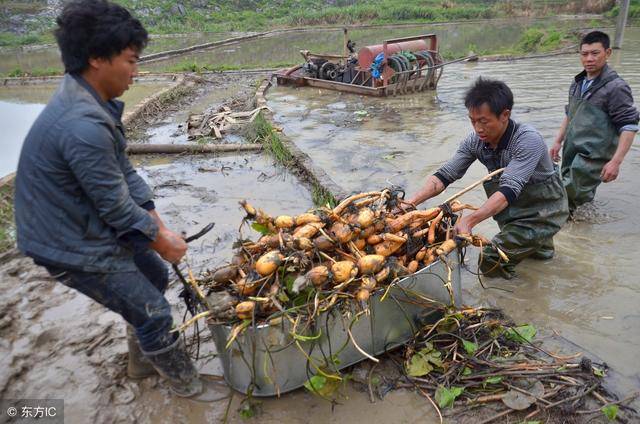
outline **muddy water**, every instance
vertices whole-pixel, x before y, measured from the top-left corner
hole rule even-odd
[[[3,150],[3,154],[0,158],[0,177],[15,171],[23,140],[32,124],[46,104],[57,87],[57,84],[43,84],[19,86],[6,86],[0,88],[0,126],[4,132],[0,144]],[[167,84],[157,83],[143,83],[136,84],[122,96],[122,100],[126,102],[127,108],[125,112],[130,109],[147,97],[152,95],[164,88]]]
[[[261,74],[233,75],[227,78],[223,76],[213,77],[213,81],[200,85],[195,96],[190,102],[188,108],[181,105],[173,105],[174,110],[162,119],[153,123],[135,140],[130,141],[153,144],[182,144],[196,142],[188,138],[187,123],[190,114],[204,114],[215,112],[220,105],[225,104],[235,111],[240,109],[252,108],[252,105],[244,105],[245,101],[237,102],[231,99],[252,99],[254,94],[256,82],[269,77],[269,73]],[[231,125],[223,132],[223,139],[214,141],[218,143],[242,143],[246,142],[242,134],[240,125]]]
[[[446,68],[437,92],[378,100],[371,98],[314,89],[275,88],[268,96],[269,104],[286,133],[338,183],[350,191],[367,191],[387,186],[392,183],[406,187],[409,194],[415,192],[427,177],[453,154],[459,141],[471,130],[462,101],[464,89],[479,75],[502,79],[510,85],[515,95],[514,119],[535,125],[550,145],[561,121],[571,78],[581,70],[578,56],[570,55],[501,63],[457,64]],[[472,276],[466,275],[465,288],[467,302],[474,304],[493,304],[505,309],[516,321],[527,322],[556,331],[604,359],[628,378],[622,387],[640,386],[640,375],[637,354],[640,349],[640,316],[637,310],[640,299],[637,265],[640,240],[639,198],[636,194],[637,182],[640,178],[640,150],[636,143],[628,154],[618,180],[599,189],[594,211],[587,221],[569,223],[556,237],[557,258],[547,262],[526,261],[518,267],[519,277],[511,281],[491,280],[490,284],[510,291],[483,290]],[[628,46],[627,50],[614,52],[610,63],[628,81],[637,97],[640,92],[640,50]],[[487,172],[476,162],[462,180],[452,184],[449,194],[471,183]],[[627,46],[640,45],[640,28],[631,28],[625,34]],[[477,231],[489,236],[497,232],[497,226],[490,220],[476,227]],[[480,189],[465,195],[465,200],[478,205],[486,198]],[[468,262],[475,265],[475,256]]]
[[[299,50],[304,49],[319,53],[341,53],[343,42],[342,29],[311,29],[304,32],[289,32],[191,53],[143,65],[145,70],[162,70],[183,62],[195,62],[201,65],[227,64],[247,68],[259,68],[269,64],[296,63],[301,61]],[[466,55],[470,50],[479,51],[514,47],[525,30],[532,25],[549,25],[549,21],[527,21],[517,20],[503,21],[499,20],[492,24],[492,31],[487,31],[486,24],[472,23],[431,24],[410,25],[397,27],[379,27],[363,29],[353,29],[349,31],[349,38],[356,42],[356,48],[381,42],[386,39],[410,36],[427,33],[438,34],[441,52],[449,56],[458,57]],[[583,27],[588,24],[588,20],[557,20],[552,24],[570,29]]]

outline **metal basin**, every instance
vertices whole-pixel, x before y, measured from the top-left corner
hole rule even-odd
[[[243,393],[251,392],[255,396],[273,396],[299,388],[317,371],[308,358],[317,366],[338,363],[334,368],[339,370],[367,358],[354,345],[349,336],[348,331],[361,349],[371,355],[377,355],[407,342],[417,332],[421,318],[434,310],[434,306],[426,298],[450,305],[450,294],[443,284],[447,280],[448,268],[439,261],[398,282],[383,299],[384,291],[375,292],[370,299],[370,313],[357,315],[359,311],[354,307],[334,307],[329,311],[321,313],[311,325],[299,323],[295,333],[314,338],[308,341],[296,340],[291,334],[294,326],[286,319],[275,325],[266,324],[247,328],[228,349],[224,349],[232,328],[227,325],[209,325],[223,366],[224,377],[231,388]],[[453,252],[449,257],[452,267],[451,281],[456,304],[461,304],[460,265]],[[331,361],[332,356],[339,361]]]

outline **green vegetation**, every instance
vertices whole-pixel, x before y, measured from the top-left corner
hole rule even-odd
[[[43,44],[52,43],[54,40],[52,35],[47,33],[33,33],[21,35],[5,32],[2,33],[0,33],[0,47],[13,47],[29,45],[36,44]]]
[[[614,17],[619,13],[612,0],[603,0],[588,2],[565,2],[558,0],[351,0],[215,0],[211,1],[137,0],[115,0],[132,11],[152,34],[186,33],[193,32],[260,31],[278,28],[320,25],[369,24],[404,22],[434,22],[468,20],[520,16],[553,16],[559,13],[606,13],[610,17]],[[23,10],[5,3],[4,7],[6,16],[21,14],[30,19],[23,25],[29,32],[26,36],[6,32],[0,33],[0,46],[17,46],[54,41],[50,30],[54,25],[54,20],[33,10]],[[640,16],[640,0],[632,0],[630,18]]]
[[[328,191],[323,187],[314,184],[312,188],[312,200],[315,206],[324,206],[329,205],[329,207],[335,207],[338,203],[335,197]]]
[[[259,142],[263,144],[265,150],[273,156],[277,162],[287,167],[292,165],[294,161],[294,158],[290,151],[286,148],[279,135],[260,112],[253,123],[253,130]]]
[[[534,27],[526,30],[522,35],[514,47],[504,49],[490,50],[484,50],[480,49],[474,44],[468,45],[468,51],[482,56],[489,55],[511,55],[516,56],[534,53],[542,53],[554,51],[578,42],[576,36],[564,30],[560,30],[552,28],[544,28]],[[443,56],[447,61],[456,57],[449,52],[443,52]]]
[[[14,246],[15,241],[15,227],[13,215],[13,183],[0,186],[0,252],[3,252]]]
[[[204,7],[192,2],[184,2],[179,5],[170,0],[117,0],[123,5],[134,10],[144,23],[156,33],[173,33],[189,31],[247,31],[266,30],[278,27],[336,24],[371,23],[378,23],[404,21],[438,21],[489,18],[496,16],[499,12],[494,6],[498,2],[494,0],[460,0],[455,2],[438,0],[368,0],[356,2],[349,0],[338,0],[334,2],[309,0],[283,0],[279,1],[259,0],[239,0],[211,2]]]
[[[538,28],[528,28],[522,35],[516,48],[517,50],[525,53],[538,52],[546,52],[555,50],[561,47],[563,42],[569,38],[567,34],[554,29],[545,30]]]
[[[214,64],[199,64],[195,61],[186,60],[170,66],[166,68],[166,72],[194,72],[198,73],[207,72],[217,72],[238,70],[247,69],[252,69],[249,67],[244,67],[236,65],[220,64],[212,65]],[[295,65],[295,63],[277,62],[268,62],[260,65],[259,69],[282,68],[289,67]]]
[[[246,137],[249,139],[255,139],[263,145],[265,150],[274,157],[277,162],[286,167],[290,167],[294,164],[295,160],[293,155],[283,142],[279,134],[275,131],[271,125],[260,112],[249,129]],[[335,197],[327,190],[319,184],[312,182],[312,201],[317,206],[324,206],[328,204],[334,207],[337,203]]]
[[[628,21],[635,21],[640,20],[640,0],[631,0],[628,15]],[[617,5],[605,13],[605,16],[612,18],[617,18],[620,12],[620,7]]]
[[[44,76],[63,75],[63,70],[56,68],[35,68],[29,71],[24,71],[20,68],[16,68],[11,71],[7,73],[3,76],[10,77],[39,77]]]

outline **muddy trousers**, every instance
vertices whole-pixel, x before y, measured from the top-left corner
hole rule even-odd
[[[485,276],[509,279],[515,276],[515,266],[526,258],[530,258],[543,260],[552,258],[554,254],[553,236],[558,232],[567,220],[569,212],[565,190],[557,172],[545,181],[526,185],[515,202],[494,217],[500,229],[499,233],[495,235],[492,241],[494,245],[499,247],[508,258],[508,262],[504,261],[494,247],[490,246],[485,247],[481,253],[479,267]],[[499,179],[495,179],[483,183],[488,198],[499,189]]]
[[[168,284],[168,271],[164,263],[158,255],[152,250],[145,250],[135,255],[134,260],[138,270],[131,272],[97,273],[79,271],[47,266],[47,269],[52,276],[67,286],[79,291],[109,309],[121,315],[127,322],[133,326],[142,350],[148,352],[157,351],[170,346],[175,342],[176,335],[169,332],[173,324],[170,306],[163,294]]]

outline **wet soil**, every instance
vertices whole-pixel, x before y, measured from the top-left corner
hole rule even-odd
[[[189,140],[186,125],[189,115],[194,114],[204,114],[214,112],[221,106],[228,106],[232,111],[249,110],[253,109],[252,103],[257,83],[263,79],[270,77],[268,73],[240,73],[236,74],[206,74],[191,77],[195,91],[188,99],[184,99],[174,103],[155,114],[142,131],[136,131],[130,142],[136,142],[154,144],[182,144],[196,142],[198,140]],[[225,132],[225,136],[220,140],[206,139],[199,142],[232,143],[244,143],[243,128],[239,125],[233,125]]]

